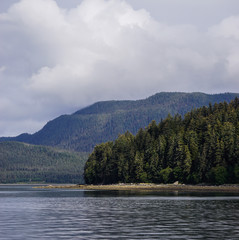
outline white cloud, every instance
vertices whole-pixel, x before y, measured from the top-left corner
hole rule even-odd
[[[0,92],[1,96],[0,105],[0,112],[3,117],[0,128],[0,135],[7,132],[1,129],[8,127],[10,133],[16,132],[35,131],[39,129],[39,124],[59,115],[100,100],[117,99],[142,98],[161,91],[193,91],[214,92],[239,91],[239,72],[237,67],[239,62],[239,17],[235,16],[226,19],[206,31],[198,30],[194,25],[170,25],[154,20],[146,10],[135,10],[124,0],[85,0],[75,8],[69,9],[61,9],[54,0],[23,0],[12,6],[6,13],[0,15]],[[14,128],[6,124],[9,118],[14,119]]]
[[[237,16],[232,16],[223,20],[221,23],[211,28],[210,31],[211,35],[215,37],[215,41],[219,42],[219,46],[217,47],[217,51],[219,51],[224,55],[219,56],[222,57],[224,61],[225,65],[227,84],[234,85],[236,90],[238,90],[238,85],[239,70],[238,66],[239,62],[239,15]]]
[[[224,19],[220,24],[213,27],[212,26],[212,31],[215,35],[226,38],[235,38],[233,39],[239,40],[239,16],[231,16],[231,17]]]

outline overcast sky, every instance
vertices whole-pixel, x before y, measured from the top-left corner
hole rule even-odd
[[[239,92],[239,0],[233,0],[58,0],[0,0],[0,136],[13,136],[24,132],[33,133],[41,129],[46,122],[62,114],[68,114],[97,101],[123,99],[141,99],[162,91],[204,92],[208,93]]]

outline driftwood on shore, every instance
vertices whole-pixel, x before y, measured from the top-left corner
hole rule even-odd
[[[41,186],[36,188],[45,188],[49,189],[53,188],[72,189],[93,190],[107,190],[128,191],[180,191],[201,192],[238,192],[239,194],[239,184],[227,185],[213,186],[195,185],[173,184],[153,184],[141,183],[139,184],[123,184],[101,185],[55,185]]]

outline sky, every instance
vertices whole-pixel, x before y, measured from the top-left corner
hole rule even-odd
[[[39,130],[49,121],[63,114],[70,114],[97,101],[110,100],[143,99],[161,91],[178,92],[201,92],[210,93],[239,92],[239,0],[233,0],[57,0],[0,0],[0,136],[15,136],[22,133],[33,133]]]

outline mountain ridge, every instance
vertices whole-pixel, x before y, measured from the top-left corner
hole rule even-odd
[[[197,92],[193,93],[177,92],[161,92],[153,95],[145,99],[135,100],[117,100],[97,102],[89,106],[79,110],[70,115],[62,115],[50,121],[40,130],[33,134],[22,134],[16,137],[6,138],[0,138],[0,142],[5,141],[16,141],[39,145],[45,145],[70,150],[82,152],[90,152],[96,144],[116,139],[119,134],[129,131],[135,134],[140,128],[144,128],[153,120],[159,122],[169,114],[173,115],[178,114],[183,115],[194,108],[202,107],[210,103],[229,102],[239,95],[239,93],[231,93],[209,94]]]

